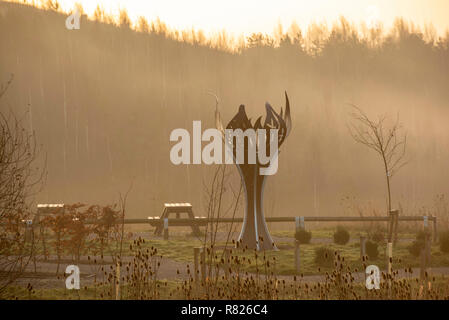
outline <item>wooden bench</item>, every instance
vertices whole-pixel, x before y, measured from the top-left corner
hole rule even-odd
[[[193,211],[191,203],[165,203],[163,212],[160,217],[148,217],[149,223],[157,227],[154,232],[155,235],[161,235],[164,230],[164,236],[166,232],[168,238],[168,219],[170,214],[176,214],[176,220],[181,218],[181,212],[187,215],[188,220],[195,220],[201,217],[195,217]],[[189,224],[185,224],[191,226],[194,236],[199,236],[200,232],[199,225],[195,223],[191,223]],[[171,219],[171,223],[174,221]],[[186,220],[185,218],[181,220]]]

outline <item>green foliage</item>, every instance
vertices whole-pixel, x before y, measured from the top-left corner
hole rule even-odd
[[[334,243],[338,244],[343,245],[347,244],[349,242],[350,236],[349,232],[344,228],[340,226],[339,226],[333,236],[334,240]]]
[[[328,267],[332,267],[334,262],[334,252],[332,249],[325,247],[319,247],[315,249],[315,263],[319,266]]]
[[[377,258],[379,254],[378,247],[378,243],[373,241],[368,240],[365,244],[366,248],[366,253],[370,260],[371,258],[372,260]]]
[[[312,237],[312,233],[305,230],[306,229],[301,228],[295,232],[295,239],[301,244],[309,244]]]
[[[440,241],[439,239],[440,245],[440,250],[445,253],[449,253],[449,231],[447,231],[440,234]]]

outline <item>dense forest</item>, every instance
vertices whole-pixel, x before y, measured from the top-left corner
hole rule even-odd
[[[170,161],[170,132],[177,127],[192,130],[192,120],[201,120],[204,128],[214,126],[215,101],[208,91],[217,94],[223,119],[227,123],[237,111],[240,104],[245,104],[250,117],[254,119],[265,113],[264,102],[268,101],[279,111],[284,105],[284,89],[289,93],[294,128],[282,147],[277,175],[269,178],[266,189],[266,214],[272,216],[358,214],[348,209],[359,205],[365,215],[385,212],[385,191],[382,165],[374,153],[353,141],[347,128],[351,103],[357,105],[373,117],[384,114],[394,120],[398,113],[407,137],[407,156],[410,162],[393,178],[394,207],[401,206],[410,215],[425,207],[431,209],[436,196],[449,191],[449,35],[437,37],[431,28],[422,29],[398,18],[392,30],[368,29],[354,25],[343,18],[335,26],[312,25],[304,32],[294,25],[287,30],[280,28],[274,36],[256,34],[231,46],[225,35],[209,41],[201,32],[177,33],[166,29],[161,22],[152,23],[141,20],[134,28],[124,12],[116,24],[97,12],[97,21],[82,16],[80,30],[67,30],[65,26],[66,15],[50,8],[44,9],[20,4],[0,2],[0,84],[14,76],[12,84],[0,102],[1,110],[11,110],[24,117],[46,154],[48,176],[44,188],[36,197],[35,202],[61,202],[112,203],[133,184],[128,201],[129,216],[140,217],[159,214],[164,202],[191,202],[200,214],[205,207],[204,188],[209,182],[211,167],[204,165],[175,166]],[[238,182],[237,170],[231,165],[228,170]]]

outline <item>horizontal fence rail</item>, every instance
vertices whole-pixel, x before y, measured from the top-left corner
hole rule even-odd
[[[103,220],[87,220],[83,222],[87,224],[149,224],[155,226],[162,224],[167,221],[170,226],[189,226],[193,224],[204,225],[208,223],[239,223],[243,222],[243,218],[208,218],[204,217],[186,218],[169,218],[151,217],[146,219],[138,218],[125,218],[124,221],[119,219],[111,222],[107,222]],[[326,217],[321,216],[319,217],[305,216],[301,218],[306,222],[388,222],[392,220],[389,216],[367,217],[332,217],[330,216]],[[399,216],[398,221],[416,221],[421,222],[426,220],[436,222],[437,218],[434,216]],[[286,222],[295,222],[298,217],[265,217],[267,223]],[[37,220],[31,224],[35,226],[40,224]]]
[[[243,222],[243,218],[209,218],[199,217],[194,219],[188,218],[167,218],[168,224],[171,226],[189,226],[192,224],[206,225],[208,223],[239,223]],[[380,217],[308,217],[303,217],[305,222],[388,222],[392,219],[388,216]],[[163,219],[156,217],[148,219],[125,219],[124,224],[143,224],[147,223],[153,226],[163,224],[165,219]],[[297,217],[266,217],[266,223],[285,222],[295,222]],[[398,221],[425,221],[425,216],[399,216]],[[436,221],[436,217],[430,216],[426,217],[430,221]]]
[[[349,217],[317,216],[277,217],[266,217],[266,223],[289,222],[295,222],[297,228],[304,228],[304,222],[383,222],[392,223],[396,218],[396,229],[394,231],[392,225],[389,226],[390,239],[393,231],[396,239],[397,233],[397,221],[408,221],[423,222],[425,228],[430,227],[430,222],[432,222],[433,236],[435,243],[438,239],[437,226],[437,216],[398,216],[397,214],[388,216],[378,216],[364,217],[358,216]],[[82,222],[85,224],[93,225],[148,224],[154,227],[162,227],[164,232],[164,238],[168,240],[168,227],[180,227],[205,226],[210,223],[242,223],[244,218],[209,218],[205,217],[185,218],[163,218],[156,216],[144,219],[140,218],[134,218],[116,219],[115,221],[99,220],[86,220]],[[36,221],[28,220],[21,221],[29,231],[43,225],[38,218]],[[8,224],[0,220],[0,226]]]

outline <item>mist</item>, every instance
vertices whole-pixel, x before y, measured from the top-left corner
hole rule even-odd
[[[244,104],[252,121],[265,114],[264,102],[269,101],[277,111],[285,107],[284,90],[289,94],[292,116],[292,132],[280,149],[279,166],[276,175],[269,177],[265,192],[266,216],[350,215],[354,206],[362,208],[365,214],[386,214],[386,191],[382,164],[375,153],[354,141],[348,131],[350,104],[357,105],[373,117],[384,114],[393,120],[399,115],[407,139],[407,157],[410,161],[392,180],[393,206],[402,208],[407,216],[422,210],[432,210],[436,195],[447,194],[449,183],[447,165],[449,161],[449,36],[438,38],[399,19],[391,30],[366,31],[343,19],[330,30],[321,25],[311,26],[306,34],[293,27],[272,38],[256,33],[237,48],[226,47],[226,39],[214,39],[214,47],[198,33],[183,41],[177,39],[160,25],[139,31],[132,29],[124,18],[119,25],[81,18],[81,30],[66,30],[65,24],[66,15],[19,4],[0,3],[0,42],[3,50],[0,56],[0,83],[6,82],[13,73],[14,81],[0,103],[1,110],[11,110],[25,117],[46,155],[48,176],[43,190],[36,195],[34,202],[104,204],[113,202],[132,185],[128,200],[128,216],[143,217],[161,214],[164,202],[190,202],[199,215],[205,210],[204,186],[208,184],[213,167],[206,165],[175,165],[170,162],[170,132],[177,128],[191,129],[194,120],[202,120],[203,129],[214,127],[215,100],[208,92],[216,93],[223,121],[227,123],[236,113],[240,104]],[[236,167],[229,165],[237,184],[239,179]]]

